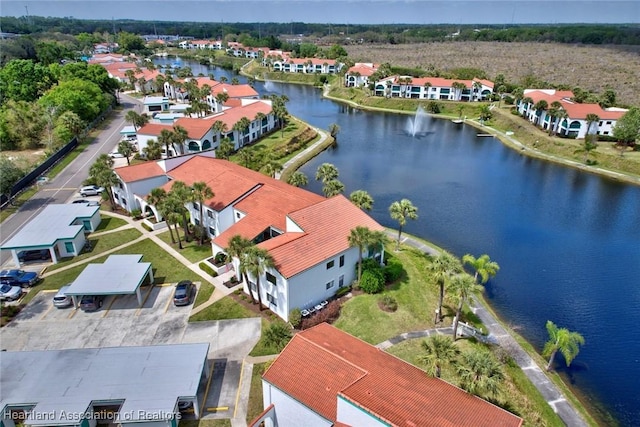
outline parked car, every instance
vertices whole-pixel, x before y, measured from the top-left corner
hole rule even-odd
[[[37,260],[47,260],[51,259],[51,255],[49,249],[43,249],[41,250],[29,250],[18,252],[18,258],[20,262],[32,261]]]
[[[83,311],[87,312],[96,311],[103,306],[104,296],[100,295],[86,295],[88,296],[83,296],[80,303],[80,307]]]
[[[16,300],[20,298],[22,294],[22,290],[20,286],[13,286],[9,284],[5,283],[0,285],[0,300],[7,300],[11,301]]]
[[[100,206],[100,202],[98,201],[93,201],[85,199],[78,199],[71,202],[73,204],[85,204],[89,206]]]
[[[35,285],[40,279],[37,273],[33,272],[28,272],[23,270],[15,269],[9,269],[0,271],[0,281],[4,283],[9,282],[17,284],[22,287],[30,287]]]
[[[194,284],[190,280],[185,280],[177,283],[174,293],[174,306],[181,306],[188,305],[191,303],[195,288]]]
[[[125,156],[119,152],[118,151],[114,151],[109,153],[109,157],[114,158],[124,158]]]
[[[66,291],[70,288],[71,284],[63,286],[59,289],[58,293],[54,296],[53,301],[53,305],[58,308],[65,308],[70,306],[74,303],[70,295],[66,295]]]
[[[100,195],[105,189],[101,187],[94,185],[90,185],[88,186],[81,187],[80,192],[81,197]]]

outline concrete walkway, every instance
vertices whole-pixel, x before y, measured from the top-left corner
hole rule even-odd
[[[281,175],[296,162],[305,156],[313,150],[318,146],[325,142],[329,135],[327,132],[317,127],[312,126],[308,124],[307,125],[316,131],[321,137],[314,143],[299,153],[283,164],[283,168],[281,172],[276,173],[275,178],[280,179]]]
[[[469,304],[472,311],[478,316],[489,332],[489,337],[496,342],[509,353],[530,380],[543,396],[547,402],[560,417],[565,424],[570,427],[582,427],[588,425],[576,409],[566,398],[562,392],[547,376],[545,371],[539,367],[529,355],[478,299],[474,298]],[[442,334],[453,334],[452,327],[405,333],[377,345],[378,348],[385,349],[405,340],[429,336],[437,333]],[[410,236],[404,236],[402,242],[411,247],[433,254],[438,254],[437,250]],[[387,229],[387,234],[393,233]]]

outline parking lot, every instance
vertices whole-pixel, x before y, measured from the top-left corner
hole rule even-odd
[[[242,361],[260,338],[260,318],[187,323],[193,305],[177,307],[173,304],[174,284],[141,287],[143,306],[139,306],[135,295],[109,296],[105,298],[102,308],[94,312],[86,312],[72,307],[60,309],[53,306],[52,300],[57,291],[42,291],[7,325],[0,329],[1,348],[8,351],[19,351],[153,345],[210,342],[209,360],[211,380],[203,388],[199,397],[202,418],[231,418],[235,411],[242,368]]]

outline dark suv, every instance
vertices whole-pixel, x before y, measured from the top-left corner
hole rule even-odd
[[[96,311],[103,306],[104,296],[100,295],[86,295],[88,296],[83,296],[80,303],[80,307],[83,311],[87,312]]]
[[[0,282],[18,285],[22,287],[30,287],[35,285],[39,280],[37,273],[33,272],[28,272],[23,270],[15,269],[9,269],[0,271]]]
[[[30,250],[22,251],[18,253],[18,258],[20,262],[32,261],[37,260],[47,260],[51,259],[50,251],[46,249],[40,250]]]
[[[174,294],[174,305],[179,306],[190,305],[192,297],[194,293],[195,287],[192,282],[188,280],[180,281],[176,286]]]

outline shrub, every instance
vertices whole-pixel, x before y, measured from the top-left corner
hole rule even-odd
[[[133,209],[130,214],[134,219],[138,219],[141,217],[142,213],[140,209]]]
[[[363,272],[368,270],[372,271],[376,271],[381,269],[380,265],[376,260],[371,258],[368,258],[363,260],[362,265],[362,270]],[[356,264],[356,273],[357,271],[357,262]]]
[[[434,101],[429,101],[426,106],[427,113],[428,112],[434,114],[439,114],[442,110],[442,108],[440,104]]]
[[[506,95],[504,98],[504,100],[505,104],[509,105],[513,105],[515,101],[514,97],[512,96]]]
[[[207,273],[213,277],[215,277],[218,275],[216,271],[210,266],[206,263],[204,262],[200,262],[199,265],[200,269]]]
[[[387,265],[383,270],[383,272],[386,282],[389,283],[393,282],[401,278],[404,273],[403,267],[400,263],[396,262],[392,262]]]
[[[381,292],[384,288],[385,283],[384,276],[380,270],[368,270],[363,271],[359,287],[365,292],[371,294],[377,293]]]
[[[146,230],[151,232],[152,230],[152,228],[145,223],[144,222],[141,224],[144,229],[146,229]]]
[[[335,294],[336,297],[338,298],[343,296],[347,294],[351,291],[351,288],[349,287],[341,287],[343,288],[339,288]]]
[[[227,260],[227,255],[223,252],[219,252],[215,255],[214,260],[214,264],[217,266],[223,265]]]
[[[299,308],[294,308],[289,314],[289,321],[294,328],[297,328],[300,324],[302,318],[301,311]]]
[[[318,312],[314,315],[306,318],[303,318],[300,327],[302,329],[307,329],[324,322],[331,323],[338,319],[340,315],[341,305],[338,300],[334,300],[327,304],[322,310]]]
[[[264,341],[267,346],[271,347],[279,353],[286,345],[292,337],[292,332],[289,326],[282,322],[274,322],[265,330],[264,335]]]
[[[388,295],[383,295],[379,300],[380,307],[387,311],[394,312],[397,310],[398,306],[396,299]]]

